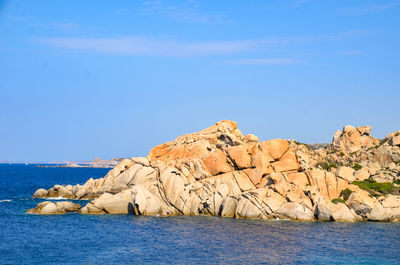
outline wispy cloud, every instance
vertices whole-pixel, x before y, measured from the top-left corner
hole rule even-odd
[[[182,2],[172,4],[167,1],[146,1],[143,5],[144,10],[142,15],[148,15],[164,17],[175,21],[187,23],[202,23],[207,24],[222,23],[231,22],[222,15],[218,14],[209,14],[201,12],[199,4],[195,1],[180,1]]]
[[[264,64],[275,65],[280,65],[295,64],[304,63],[307,61],[291,58],[253,58],[249,59],[245,59],[228,61],[228,63],[232,64],[243,65],[260,65]]]
[[[376,5],[371,5],[358,7],[348,8],[340,8],[339,11],[341,14],[348,15],[365,15],[373,13],[375,13],[383,11],[399,6],[400,4],[399,2],[393,2],[395,3]]]
[[[269,58],[271,50],[279,50],[285,47],[337,41],[345,41],[368,32],[359,30],[354,30],[330,35],[309,37],[305,36],[285,38],[273,38],[257,40],[239,40],[217,41],[183,41],[171,39],[158,39],[139,36],[123,37],[95,38],[38,38],[33,40],[38,44],[57,48],[61,48],[76,51],[128,55],[155,56],[184,57],[235,54],[250,52],[255,52],[260,54],[268,52],[268,58],[250,59],[242,61],[236,61],[237,64],[279,64],[300,63],[300,61],[295,59]]]
[[[246,41],[220,41],[198,42],[186,42],[171,40],[159,40],[142,37],[122,37],[120,38],[44,38],[34,40],[38,43],[49,46],[76,50],[80,50],[113,54],[136,55],[159,56],[186,57],[188,56],[221,55],[254,51],[263,47],[274,44],[273,41],[252,40]]]
[[[57,30],[70,31],[74,31],[81,30],[83,27],[80,25],[76,23],[71,22],[67,23],[57,23],[53,22],[51,23],[46,23],[34,24],[30,24],[31,27],[46,28],[51,28]]]

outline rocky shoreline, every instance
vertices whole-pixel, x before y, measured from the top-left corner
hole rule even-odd
[[[83,214],[127,214],[160,216],[181,215],[212,215],[224,217],[255,219],[288,219],[300,221],[337,221],[341,222],[372,221],[400,222],[400,131],[394,132],[380,140],[371,136],[371,126],[359,127],[345,126],[342,130],[335,133],[331,144],[311,145],[280,139],[259,142],[257,136],[250,134],[244,136],[233,121],[221,121],[199,132],[180,136],[176,140],[154,147],[147,157],[137,157],[125,159],[108,172],[105,177],[98,179],[90,179],[83,185],[56,185],[48,190],[38,189],[32,197],[41,198],[61,197],[68,199],[91,200],[84,206],[67,201],[54,203],[49,201],[40,203],[27,213],[42,214],[60,214],[72,212]]]

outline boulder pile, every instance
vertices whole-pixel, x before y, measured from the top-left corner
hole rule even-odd
[[[34,193],[34,197],[43,198],[61,197],[69,199],[87,199],[92,200],[83,207],[74,208],[81,214],[126,214],[163,216],[178,215],[212,215],[224,217],[259,219],[288,219],[302,221],[330,221],[353,222],[362,220],[381,221],[400,221],[400,196],[395,194],[397,185],[388,193],[383,193],[368,191],[358,181],[383,181],[386,177],[380,163],[388,164],[392,182],[399,180],[398,166],[395,162],[400,152],[396,133],[388,135],[382,142],[370,135],[371,127],[356,127],[347,126],[341,131],[336,132],[332,144],[315,150],[304,144],[282,139],[259,141],[255,135],[243,135],[234,121],[221,121],[202,131],[181,136],[173,141],[154,147],[147,157],[136,157],[124,160],[107,173],[104,178],[90,179],[83,185],[56,185],[48,190],[40,189]],[[47,208],[62,209],[56,205],[40,203],[35,209],[28,210],[32,213],[47,214],[51,213]],[[353,169],[353,163],[361,163],[360,168]],[[63,212],[55,209],[54,213]]]

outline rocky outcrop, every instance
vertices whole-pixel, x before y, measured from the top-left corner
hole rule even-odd
[[[321,168],[322,159],[345,159],[347,155],[341,156],[339,152],[354,150],[362,150],[376,143],[376,138],[370,136],[371,127],[345,127],[344,131],[336,134],[332,145],[316,150],[298,142],[279,139],[260,141],[253,135],[243,135],[234,121],[221,121],[199,132],[181,136],[173,141],[154,147],[147,157],[136,157],[122,161],[103,178],[97,179],[90,179],[83,185],[57,185],[47,190],[39,189],[34,193],[34,197],[44,198],[59,197],[74,199],[91,199],[84,207],[74,209],[82,214],[127,214],[165,216],[176,215],[212,215],[226,217],[257,219],[288,219],[302,221],[331,221],[352,222],[360,220],[372,220],[393,221],[398,220],[400,207],[391,205],[396,200],[391,197],[371,198],[367,192],[352,184],[353,181],[369,179],[377,174],[372,168],[353,169],[343,163],[342,167]],[[48,214],[55,205],[40,204],[31,212],[42,213],[45,207]],[[331,203],[339,198],[344,199],[346,188],[352,192],[345,203]]]
[[[345,126],[342,131],[336,131],[333,138],[333,147],[339,150],[344,151],[354,152],[359,150],[363,147],[371,147],[379,143],[379,139],[375,138],[370,135],[371,131],[371,126],[359,127]]]
[[[55,203],[50,201],[46,201],[38,204],[35,208],[31,209],[28,210],[27,213],[36,214],[46,215],[63,214],[71,212],[75,212],[79,210],[82,206],[79,204],[68,201],[57,202]]]

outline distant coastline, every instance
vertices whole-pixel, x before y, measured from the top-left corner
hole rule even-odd
[[[103,160],[99,158],[96,158],[92,161],[63,161],[41,162],[30,162],[32,161],[26,162],[4,161],[0,161],[0,164],[18,164],[33,165],[37,167],[46,168],[57,168],[61,167],[72,168],[112,168],[114,167],[124,159],[125,158],[113,158],[109,160]]]

